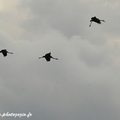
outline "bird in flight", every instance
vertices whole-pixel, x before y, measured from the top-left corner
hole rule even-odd
[[[49,53],[48,53],[41,57],[39,57],[39,59],[44,58],[45,58],[47,62],[50,61],[51,58],[57,60],[59,59],[57,58],[55,58],[51,56],[51,52]]]
[[[6,49],[2,49],[0,52],[1,53],[2,53],[5,58],[7,55],[7,53],[12,54],[14,54],[12,52],[8,52]]]
[[[91,22],[89,26],[90,28],[92,24],[92,22],[97,22],[95,23],[101,24],[101,21],[104,22],[105,22],[105,20],[101,20],[99,19],[95,17],[97,16],[95,16],[91,18],[90,22]]]

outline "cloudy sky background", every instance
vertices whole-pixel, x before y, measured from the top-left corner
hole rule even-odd
[[[9,55],[4,58],[1,53],[0,58],[0,114],[8,112],[13,113],[27,113],[31,112],[33,116],[28,119],[31,120],[102,120],[119,120],[120,116],[120,33],[119,35],[120,27],[120,0],[9,0],[0,0],[0,50],[5,48],[9,51],[14,53],[13,55]],[[44,58],[39,60],[38,58],[49,52],[51,52],[53,56],[59,58],[59,61],[53,60],[46,62]],[[89,27],[91,17],[95,16],[106,21],[100,25],[93,23],[91,27]],[[4,117],[3,120],[13,120],[13,117]],[[27,119],[26,117],[22,117],[21,120]]]

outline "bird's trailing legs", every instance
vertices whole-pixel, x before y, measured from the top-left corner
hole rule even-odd
[[[89,27],[91,27],[92,23],[92,22],[91,20]]]
[[[45,58],[43,57],[39,57],[38,59]]]
[[[105,22],[105,20],[101,20],[99,21]]]
[[[10,52],[6,51],[8,52],[7,53],[12,54],[14,53]]]
[[[58,58],[54,58],[51,56],[52,59],[58,60]]]

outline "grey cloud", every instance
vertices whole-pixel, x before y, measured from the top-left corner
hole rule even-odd
[[[89,43],[85,43],[85,47],[83,47],[81,46],[83,45],[84,46],[84,42],[82,45],[81,45],[80,58],[89,66],[98,66],[102,64],[104,64],[109,65],[113,63],[112,57],[110,57],[110,54],[109,49],[106,48],[106,46],[102,47],[104,46],[99,46],[93,45]]]
[[[8,55],[5,59],[0,53],[0,95],[1,99],[0,103],[1,105],[0,112],[23,112],[27,113],[30,112],[34,115],[29,118],[31,120],[35,119],[48,120],[91,120],[95,119],[100,120],[104,120],[108,119],[111,120],[115,119],[116,120],[120,118],[119,111],[119,74],[120,69],[119,66],[119,40],[114,43],[114,38],[116,34],[119,39],[119,26],[117,27],[119,15],[114,27],[114,21],[111,14],[117,17],[119,8],[114,10],[108,6],[104,6],[104,1],[72,1],[52,1],[45,1],[31,0],[20,4],[18,8],[29,9],[27,20],[21,21],[19,25],[24,29],[24,35],[19,37],[19,41],[13,40],[8,36],[6,34],[0,33],[0,49],[5,48],[14,53],[13,55]],[[106,20],[106,23],[99,25],[95,23],[89,29],[89,20],[92,15],[95,15]],[[43,59],[39,60],[38,57],[43,55],[48,52],[52,52],[52,55],[60,59],[57,61],[52,60],[47,62]],[[14,119],[9,117],[4,117],[5,120]],[[20,119],[28,119],[24,117]]]
[[[65,35],[69,37],[71,36],[80,34],[84,29],[85,26],[82,23],[84,22],[88,27],[89,21],[87,23],[87,19],[85,22],[86,15],[85,15],[81,13],[85,10],[84,9],[81,4],[83,4],[83,2],[78,2],[68,1],[70,2],[64,1],[41,1],[35,0],[37,1],[32,1],[27,5],[31,5],[29,7],[31,14],[31,18],[34,18],[32,19],[27,19],[29,20],[24,23],[25,26],[23,27],[27,29],[27,30],[32,29],[32,31],[36,31],[37,29],[37,32],[45,29],[46,28],[46,30],[50,28],[47,28],[46,26],[52,27],[51,28],[56,29],[60,31]],[[37,28],[38,25],[42,27],[39,27],[39,31]],[[32,22],[28,23],[30,21]],[[26,24],[26,22],[27,23],[27,27]],[[29,25],[29,29],[28,27]]]
[[[54,32],[46,37],[43,44],[44,37],[41,41],[36,41],[30,42],[26,41],[18,42],[14,42],[9,44],[14,50],[15,55],[4,58],[1,55],[1,61],[2,61],[0,70],[1,80],[1,90],[4,94],[1,93],[2,100],[1,101],[2,107],[3,112],[24,112],[26,113],[31,112],[34,116],[28,119],[50,119],[53,120],[58,119],[58,120],[82,119],[86,120],[87,119],[108,119],[112,120],[113,118],[117,119],[119,118],[118,111],[119,108],[115,106],[115,102],[113,98],[112,89],[109,85],[109,79],[113,79],[117,75],[116,71],[109,70],[110,66],[108,68],[103,64],[102,68],[96,67],[95,69],[85,65],[78,58],[78,49],[80,46],[82,54],[91,50],[91,54],[95,50],[98,55],[100,50],[96,51],[96,46],[90,45],[87,41],[83,43],[83,40],[76,40],[74,37],[75,43],[73,40],[67,41],[65,37],[58,33]],[[38,56],[43,54],[46,50],[42,46],[49,42],[48,41],[52,37],[48,50],[51,49],[53,54],[59,58],[59,61],[52,61],[48,63],[44,60],[38,60]],[[4,46],[9,43],[8,37],[3,39]],[[82,49],[81,47],[86,45],[89,48],[88,51],[85,51],[84,46]],[[56,42],[56,39],[59,35],[59,38]],[[13,119],[11,118],[3,118],[6,119]],[[20,118],[22,119],[26,119],[28,118]],[[58,55],[57,53],[61,53]]]
[[[42,1],[34,0],[36,1],[31,1],[26,3],[26,5],[24,2],[25,7],[30,9],[30,15],[31,17],[25,22],[24,22],[22,27],[26,30],[24,37],[27,35],[27,37],[30,36],[30,39],[35,39],[40,35],[45,34],[51,29],[59,30],[61,33],[68,37],[71,37],[75,35],[79,35],[84,39],[94,42],[98,44],[102,44],[106,42],[111,35],[114,36],[119,36],[119,26],[119,8],[114,9],[107,5],[105,1],[93,1],[89,2],[81,1],[55,1]],[[89,23],[90,19],[92,16],[96,16],[100,18],[101,19],[105,19],[106,22],[101,25],[97,25],[95,22],[91,28],[89,28]],[[108,2],[109,3],[114,3],[114,1]]]

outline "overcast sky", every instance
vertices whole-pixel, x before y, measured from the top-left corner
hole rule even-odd
[[[10,113],[33,113],[29,120],[120,120],[120,32],[120,0],[0,0],[0,49],[6,49],[9,51],[14,53],[13,55],[9,54],[6,58],[0,53],[0,114],[9,112]],[[60,60],[52,60],[48,62],[44,59],[38,59],[39,57],[44,55],[49,52]],[[105,20],[101,25],[94,23],[89,27],[91,17],[95,16]],[[13,120],[13,117],[5,117],[0,119],[7,120]],[[26,117],[22,117],[21,120],[26,120]],[[16,120],[21,119],[17,117]]]

